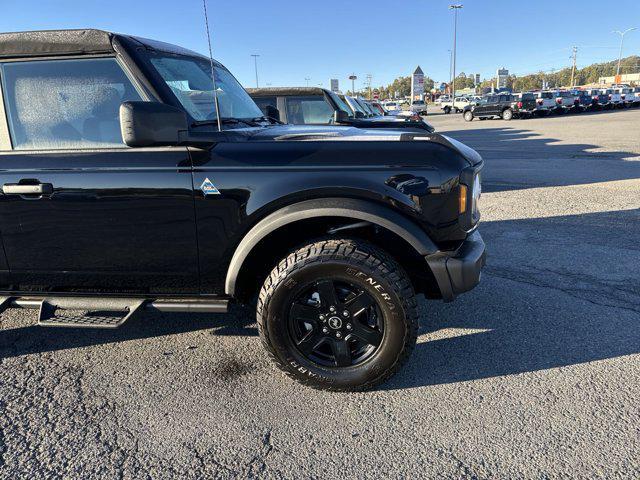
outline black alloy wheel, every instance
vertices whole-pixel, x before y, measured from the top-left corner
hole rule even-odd
[[[314,283],[303,290],[292,303],[288,317],[289,337],[303,356],[311,361],[320,365],[331,367],[349,367],[364,362],[374,354],[380,345],[384,334],[384,317],[373,297],[363,289],[353,284],[338,280],[324,279]]]

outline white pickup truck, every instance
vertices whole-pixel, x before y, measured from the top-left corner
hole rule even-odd
[[[602,89],[602,93],[610,99],[608,104],[609,108],[619,108],[623,106],[621,94],[618,89],[608,88],[610,89]]]
[[[533,92],[536,102],[536,111],[547,115],[551,113],[557,106],[556,100],[555,100],[553,92],[549,91],[539,91]]]
[[[466,97],[455,97],[455,105],[452,100],[448,99],[440,102],[440,107],[446,115],[453,111],[456,113],[461,113],[465,107],[474,103],[476,103],[471,101]]]

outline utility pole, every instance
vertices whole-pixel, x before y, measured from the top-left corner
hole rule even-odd
[[[455,83],[456,67],[456,63],[457,31],[457,18],[458,10],[464,6],[461,4],[454,4],[449,6],[449,9],[454,11],[454,27],[453,50],[452,73],[452,110],[455,111]]]
[[[312,79],[309,77],[305,77],[306,86],[308,87],[309,85],[309,81]]]
[[[254,59],[255,74],[256,82],[256,88],[259,88],[258,74],[257,59],[260,55],[258,54],[253,54],[251,55]]]
[[[450,79],[449,85],[451,89],[451,87],[453,78],[452,74],[453,60],[453,51],[450,49],[448,50],[450,58],[449,73],[449,81]]]
[[[621,40],[619,53],[619,57],[617,67],[616,77],[620,75],[621,62],[622,54],[623,49],[624,35],[630,32],[631,31],[636,30],[636,27],[632,27],[624,31],[620,31],[616,30],[611,33],[616,33],[620,35],[621,36]]]
[[[577,46],[573,46],[573,53],[572,57],[573,61],[572,67],[571,78],[570,87],[573,88],[574,86],[575,73],[576,69],[577,54],[578,48]]]
[[[367,81],[368,95],[369,98],[367,99],[371,100],[371,88],[372,76],[371,74],[367,74],[366,77]]]

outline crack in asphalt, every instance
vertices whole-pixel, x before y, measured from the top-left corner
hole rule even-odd
[[[630,289],[614,286],[608,283],[604,283],[592,277],[586,275],[555,271],[551,269],[531,267],[527,269],[513,269],[502,267],[489,266],[485,267],[487,274],[497,277],[539,287],[557,290],[575,298],[581,299],[598,306],[621,309],[635,313],[640,313],[640,302],[634,302],[621,297],[637,295],[637,289]],[[544,282],[540,277],[540,273],[545,273],[559,277],[563,277],[586,284],[590,284],[592,288],[568,288],[555,283]],[[599,296],[620,303],[614,303],[599,301],[593,298],[593,294]],[[627,306],[618,304],[624,302]]]

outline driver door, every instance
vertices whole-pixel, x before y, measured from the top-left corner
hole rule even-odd
[[[122,142],[118,114],[120,103],[129,100],[143,100],[144,96],[116,57],[84,58],[44,60],[25,59],[21,61],[0,63],[0,74],[10,136],[10,149],[0,152],[0,187],[0,223],[12,282],[18,290],[89,291],[96,290],[150,292],[198,292],[198,269],[190,156],[185,147],[127,149]]]

